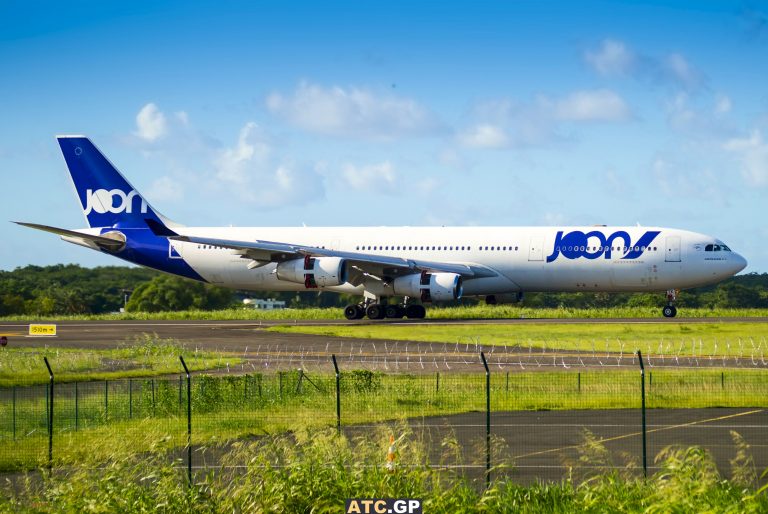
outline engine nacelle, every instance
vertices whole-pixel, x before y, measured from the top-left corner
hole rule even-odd
[[[431,274],[423,271],[420,275],[412,274],[396,278],[392,283],[394,295],[420,298],[422,302],[443,301],[452,301],[461,298],[463,291],[461,275],[450,273],[437,273]]]
[[[323,257],[315,258],[308,256],[302,259],[296,259],[279,263],[276,268],[277,279],[286,281],[304,284],[307,289],[343,285],[347,280],[347,268],[345,259],[337,257]]]

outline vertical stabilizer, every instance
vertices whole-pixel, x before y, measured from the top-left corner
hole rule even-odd
[[[156,212],[142,196],[122,175],[86,136],[56,136],[60,146],[84,213],[90,227],[146,227],[146,220],[152,220],[163,225],[169,221]]]

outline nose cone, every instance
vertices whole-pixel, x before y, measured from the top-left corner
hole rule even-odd
[[[729,257],[728,261],[731,268],[731,273],[735,275],[737,273],[743,270],[747,266],[747,262],[745,258],[740,255],[740,254],[733,252],[731,256]]]

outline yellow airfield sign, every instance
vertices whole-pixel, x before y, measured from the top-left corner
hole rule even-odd
[[[57,326],[54,324],[29,324],[29,336],[57,336]]]

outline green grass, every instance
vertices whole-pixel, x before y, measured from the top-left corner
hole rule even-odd
[[[0,387],[18,386],[47,383],[50,378],[42,358],[47,357],[54,372],[57,382],[66,382],[104,380],[111,380],[127,377],[142,377],[176,373],[182,370],[178,355],[184,355],[188,365],[193,370],[197,371],[237,365],[242,362],[242,358],[213,351],[199,351],[190,349],[172,339],[164,339],[146,335],[115,349],[84,350],[58,347],[18,348],[8,347],[0,348]]]
[[[77,403],[73,384],[57,387],[55,396],[54,453],[57,463],[71,465],[82,461],[86,454],[108,460],[110,447],[99,445],[105,437],[138,452],[150,450],[143,445],[147,434],[153,441],[166,440],[169,448],[183,447],[186,440],[186,388],[177,380],[142,380],[112,382],[106,395],[103,383],[79,384]],[[196,445],[210,445],[249,437],[336,426],[335,382],[332,375],[310,375],[317,388],[295,371],[278,374],[248,376],[194,377],[192,393],[193,441]],[[484,411],[485,405],[484,374],[453,374],[437,375],[386,375],[364,371],[344,372],[340,389],[343,426]],[[640,408],[640,385],[637,371],[492,373],[492,411]],[[647,387],[647,407],[651,408],[742,407],[768,408],[768,372],[760,370],[730,370],[723,372],[711,370],[650,371]],[[46,400],[44,386],[16,390],[15,415],[11,391],[0,388],[0,470],[30,469],[42,465],[47,457]]]
[[[397,325],[387,324],[299,326],[280,325],[266,328],[273,332],[313,334],[336,337],[452,343],[463,345],[470,344],[518,346],[524,351],[530,348],[540,348],[603,352],[608,351],[629,353],[639,349],[648,354],[683,355],[701,355],[760,356],[760,351],[768,358],[768,323],[753,323],[749,322],[713,323],[655,322],[626,324],[610,323],[581,323],[567,324],[523,323],[514,325],[504,324]]]
[[[93,320],[262,320],[344,320],[342,308],[308,308],[275,310],[271,311],[239,308],[230,309],[206,311],[182,311],[149,313],[145,312],[136,312],[84,315],[66,315],[44,316],[29,315],[0,317],[0,321]],[[661,315],[658,308],[626,307],[578,309],[572,308],[533,308],[505,305],[494,306],[479,305],[462,307],[428,307],[427,317],[431,319],[497,319],[520,318],[555,318],[559,319],[580,318],[643,318],[658,319]],[[768,309],[728,309],[682,308],[679,312],[680,316],[699,318],[744,317],[768,317]]]
[[[0,511],[20,513],[141,512],[229,513],[234,512],[341,512],[347,498],[420,498],[425,513],[476,512],[569,513],[576,512],[767,512],[768,496],[759,487],[755,471],[748,457],[749,448],[734,434],[734,456],[730,470],[718,470],[710,456],[700,448],[667,448],[655,457],[660,470],[646,479],[606,462],[607,449],[586,434],[569,479],[556,483],[519,486],[504,473],[512,463],[502,463],[492,471],[495,478],[487,489],[481,476],[475,479],[430,465],[430,447],[416,434],[403,425],[381,426],[366,438],[348,438],[331,430],[300,430],[295,433],[240,442],[226,449],[222,457],[223,467],[205,474],[196,474],[192,485],[187,483],[183,464],[167,454],[167,442],[148,432],[141,445],[151,449],[140,456],[123,445],[108,448],[109,458],[105,461],[86,455],[81,465],[42,474],[40,479],[0,485]],[[395,465],[391,470],[384,467],[390,433],[397,438]],[[442,441],[441,461],[455,458],[456,440],[449,436]],[[107,439],[95,443],[96,455],[102,454]]]

